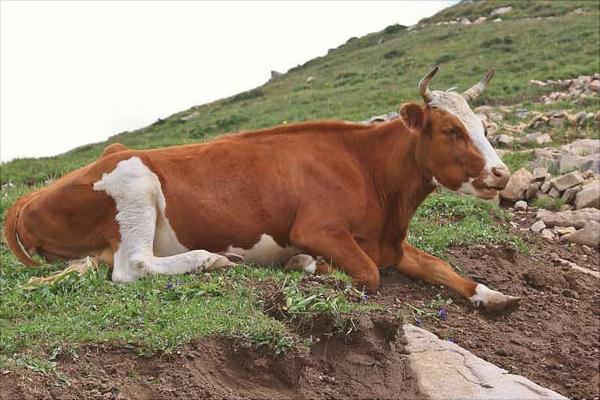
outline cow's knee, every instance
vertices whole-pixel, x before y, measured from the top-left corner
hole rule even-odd
[[[360,290],[364,290],[368,293],[372,294],[377,292],[379,288],[380,284],[380,275],[378,270],[373,271],[364,271],[366,272],[352,277],[354,286]]]

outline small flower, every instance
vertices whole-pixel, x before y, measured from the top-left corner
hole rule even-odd
[[[366,293],[362,292],[361,295],[361,301],[364,302],[368,301],[369,297]]]
[[[443,320],[447,319],[448,317],[448,315],[447,310],[443,307],[439,309],[437,313],[437,317]]]
[[[421,325],[421,320],[417,317],[415,317],[415,325],[418,327],[422,326]]]
[[[447,338],[446,340],[452,343],[455,343],[455,340],[452,338]]]

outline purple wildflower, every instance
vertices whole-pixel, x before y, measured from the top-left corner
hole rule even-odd
[[[437,317],[443,320],[447,319],[448,318],[448,314],[446,308],[443,307],[439,309],[437,313]]]
[[[415,317],[415,325],[418,327],[422,326],[421,325],[421,320],[417,317]]]

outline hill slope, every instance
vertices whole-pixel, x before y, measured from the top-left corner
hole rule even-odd
[[[597,48],[600,41],[598,1],[507,1],[503,2],[464,2],[451,7],[424,21],[411,31],[397,24],[360,38],[353,38],[327,54],[292,69],[282,76],[262,86],[226,99],[203,105],[175,114],[152,125],[132,132],[122,132],[105,142],[84,146],[56,157],[13,161],[2,165],[1,183],[33,183],[57,176],[94,160],[108,143],[120,142],[137,149],[202,141],[219,133],[260,128],[288,122],[327,118],[357,120],[396,109],[401,102],[417,98],[416,83],[433,65],[438,64],[443,68],[432,85],[443,90],[454,85],[461,89],[475,83],[489,66],[497,66],[497,73],[492,84],[478,103],[498,103],[530,98],[539,93],[541,89],[528,87],[527,82],[531,79],[568,78],[600,71]],[[513,10],[501,16],[504,21],[469,25],[435,25],[459,17],[489,16],[494,8],[511,5]]]

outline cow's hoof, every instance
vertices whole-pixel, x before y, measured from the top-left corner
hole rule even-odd
[[[305,254],[299,254],[290,258],[290,259],[286,264],[284,268],[289,271],[294,270],[304,271],[313,274],[316,272],[316,261],[311,255]]]
[[[237,264],[242,264],[245,262],[245,258],[243,256],[233,253],[227,252],[223,252],[218,254],[221,255],[225,257],[232,262],[236,263]]]
[[[511,312],[518,308],[520,304],[520,298],[504,294],[498,291],[492,290],[481,284],[478,284],[474,295],[470,299],[475,307],[482,307],[485,311],[494,313],[503,312]]]
[[[517,309],[520,305],[521,298],[506,295],[502,295],[504,298],[495,300],[482,304],[485,311],[494,313],[505,312],[511,312]]]
[[[238,264],[229,260],[226,256],[219,255],[215,255],[210,258],[204,267],[203,270],[207,272],[211,272],[220,269],[232,267]]]

